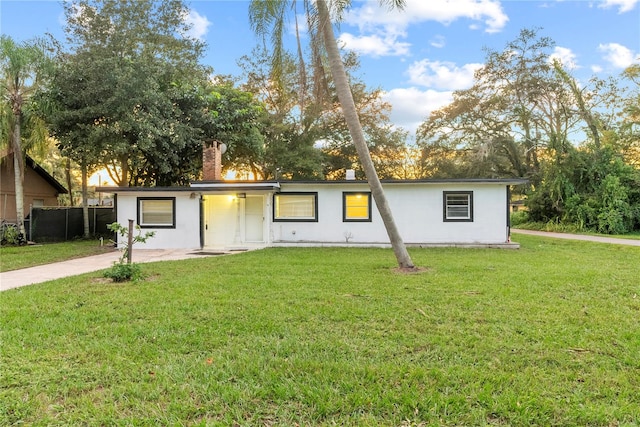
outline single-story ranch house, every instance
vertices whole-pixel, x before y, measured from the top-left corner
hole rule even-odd
[[[389,246],[389,240],[382,220],[374,204],[367,182],[350,179],[339,181],[222,181],[221,176],[221,158],[225,144],[210,140],[203,145],[203,180],[191,183],[189,187],[99,187],[97,191],[115,194],[117,222],[126,226],[131,219],[144,230],[156,232],[154,237],[137,248],[156,249],[180,248],[185,249],[238,250],[273,246]],[[401,180],[383,181],[383,187],[401,235],[407,246],[446,246],[519,247],[510,242],[510,186],[527,183],[524,179],[456,179],[450,180]],[[119,240],[118,246],[127,245],[126,241]]]
[[[155,237],[136,247],[150,249],[184,248],[189,249],[235,250],[272,246],[328,246],[333,245],[386,246],[390,243],[383,223],[375,207],[366,181],[345,180],[341,181],[197,181],[186,187],[153,188],[133,187],[102,187],[97,190],[116,194],[117,221],[125,227],[130,218],[144,230],[155,231]],[[453,246],[518,247],[510,241],[510,186],[524,184],[523,179],[468,179],[464,180],[417,180],[383,181],[383,186],[396,222],[406,244],[416,246]],[[126,240],[117,244],[126,246]]]

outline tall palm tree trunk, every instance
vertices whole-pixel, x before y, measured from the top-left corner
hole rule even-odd
[[[11,107],[13,123],[7,127],[10,131],[8,141],[14,157],[14,180],[16,204],[16,219],[18,231],[22,238],[26,238],[26,232],[24,224],[24,177],[25,173],[23,145],[21,127],[28,123],[22,123],[25,116],[24,106],[28,103],[30,97],[39,86],[39,77],[45,66],[45,54],[39,42],[28,42],[17,44],[9,37],[2,34],[0,38],[0,68],[2,91],[2,100],[3,108],[7,106]]]
[[[18,231],[25,239],[26,237],[26,232],[24,222],[24,161],[22,152],[20,123],[21,113],[14,110],[14,127],[11,138],[11,146],[13,151],[15,191],[16,209],[16,219]]]
[[[408,252],[395,222],[389,205],[369,152],[348,81],[331,22],[329,9],[325,0],[316,0],[320,25],[333,79],[336,86],[337,93],[350,134],[356,149],[375,202],[384,224],[400,268],[414,268],[413,262]]]

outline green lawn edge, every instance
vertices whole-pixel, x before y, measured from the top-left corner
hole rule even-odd
[[[386,249],[313,248],[274,248],[228,256],[143,264],[147,280],[122,284],[109,283],[97,272],[0,293],[0,425],[254,425],[603,425],[636,426],[640,417],[640,285],[636,275],[640,248],[518,235],[521,250],[460,249],[456,248],[410,249],[414,262],[427,269],[419,274],[395,273],[393,253]]]

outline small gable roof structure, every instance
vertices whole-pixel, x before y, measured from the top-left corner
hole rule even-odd
[[[27,215],[30,206],[58,206],[58,195],[68,193],[67,189],[32,158],[27,155],[25,159],[24,194],[24,211]],[[0,157],[0,214],[3,220],[9,222],[16,222],[15,185],[13,152],[3,151]]]

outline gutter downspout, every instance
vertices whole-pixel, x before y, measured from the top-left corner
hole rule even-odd
[[[203,195],[200,195],[199,202],[200,231],[200,250],[203,250],[204,246],[204,202]]]
[[[511,190],[509,185],[507,185],[506,188],[506,212],[507,218],[506,216],[507,232],[507,238],[506,242],[510,244],[510,226],[511,228],[510,214]]]

